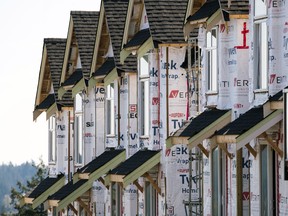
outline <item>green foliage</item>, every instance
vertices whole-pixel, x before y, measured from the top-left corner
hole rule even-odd
[[[11,191],[10,192],[11,204],[14,209],[14,213],[9,212],[8,214],[4,213],[0,214],[3,216],[10,215],[17,215],[22,216],[26,215],[33,216],[47,215],[46,210],[45,212],[42,205],[35,209],[32,209],[31,205],[25,205],[21,207],[20,208],[20,203],[21,197],[22,199],[25,194],[28,194],[42,181],[46,178],[47,174],[47,169],[41,158],[40,162],[37,166],[33,161],[30,165],[32,167],[36,170],[35,174],[32,176],[30,180],[26,180],[28,179],[27,177],[26,179],[25,185],[22,181],[17,181],[17,185],[16,183],[17,188],[12,187]]]

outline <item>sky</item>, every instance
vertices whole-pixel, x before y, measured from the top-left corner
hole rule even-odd
[[[1,100],[0,105],[0,164],[6,164],[11,163],[15,165],[33,161],[39,163],[41,157],[46,165],[48,162],[48,127],[46,119],[46,114],[42,113],[38,118],[36,122],[33,121],[33,113],[38,80],[42,54],[44,38],[67,38],[70,15],[70,11],[99,11],[100,5],[100,0],[1,0],[0,5],[0,96]]]

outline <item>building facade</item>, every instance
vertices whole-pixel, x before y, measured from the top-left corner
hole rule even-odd
[[[226,215],[288,215],[287,167],[286,163],[287,153],[287,101],[287,39],[288,5],[283,1],[244,0],[240,1],[228,0],[165,0],[102,0],[99,12],[72,11],[66,39],[45,39],[35,103],[34,119],[46,111],[49,128],[49,176],[35,190],[23,197],[23,203],[31,204],[34,208],[42,204],[51,215]]]

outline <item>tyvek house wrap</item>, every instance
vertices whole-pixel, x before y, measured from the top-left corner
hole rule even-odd
[[[188,182],[189,176],[188,149],[186,145],[179,144],[174,146],[170,149],[166,149],[165,141],[168,135],[180,128],[183,124],[183,121],[188,119],[189,108],[188,101],[188,92],[186,71],[179,67],[185,59],[186,47],[179,48],[173,47],[161,47],[159,55],[160,72],[159,77],[160,75],[160,147],[164,150],[165,154],[163,154],[163,170],[166,176],[166,189],[165,193],[166,197],[167,211],[167,215],[185,215],[185,210],[183,200],[188,200],[189,192]],[[198,197],[197,193],[198,191],[194,182],[192,186],[193,197]]]

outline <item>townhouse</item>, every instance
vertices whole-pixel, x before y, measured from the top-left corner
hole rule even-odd
[[[287,80],[286,76],[288,5],[283,1],[242,0],[195,0],[160,1],[146,0],[102,0],[99,12],[72,11],[68,30],[67,39],[45,39],[44,43],[33,117],[37,118],[42,112],[46,112],[49,126],[49,176],[34,190],[23,198],[23,203],[30,203],[34,208],[43,204],[50,215],[286,215],[288,207],[286,148],[287,115]]]

